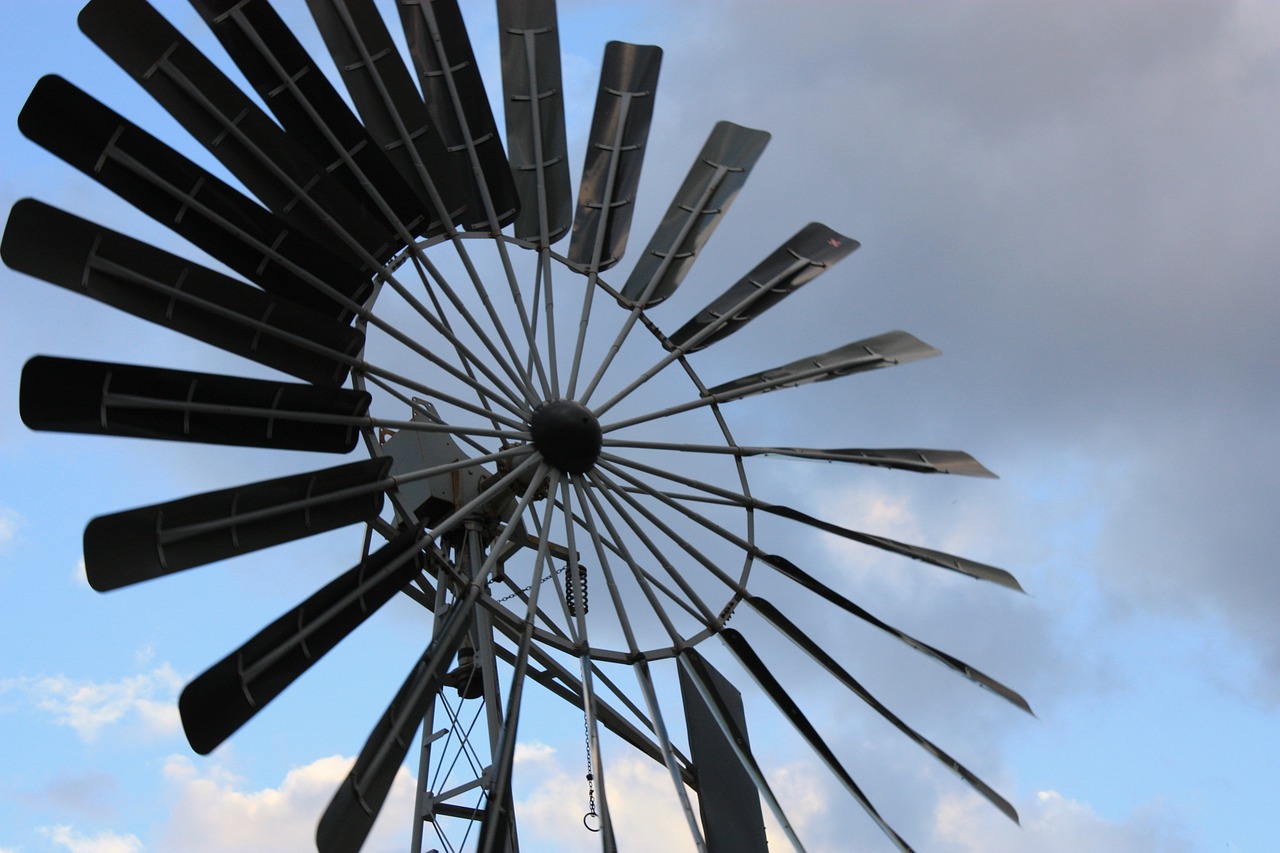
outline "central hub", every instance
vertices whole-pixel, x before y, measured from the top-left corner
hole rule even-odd
[[[549,464],[567,473],[585,473],[595,464],[601,452],[603,437],[598,420],[586,407],[572,400],[559,399],[543,403],[534,410],[529,422],[533,445]]]

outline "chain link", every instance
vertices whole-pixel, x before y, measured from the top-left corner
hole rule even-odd
[[[584,826],[591,832],[600,832],[599,827],[593,827],[588,821],[589,819],[598,818],[594,794],[594,776],[592,769],[591,737],[588,717],[584,712],[584,737],[587,766],[586,780],[588,784],[589,811],[583,817]]]

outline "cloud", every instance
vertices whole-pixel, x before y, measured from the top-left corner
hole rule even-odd
[[[8,507],[0,506],[0,551],[7,548],[17,535],[23,524],[23,519],[16,511]]]
[[[154,846],[155,853],[274,853],[281,850],[313,850],[316,825],[326,806],[354,763],[354,759],[337,755],[319,759],[289,771],[278,786],[254,789],[218,763],[196,763],[184,756],[172,756],[163,771],[176,800]],[[404,849],[407,845],[415,791],[412,775],[402,767],[393,783],[388,799],[363,849],[369,853]]]
[[[1014,853],[1031,849],[1044,853],[1073,853],[1084,849],[1095,853],[1128,853],[1140,850],[1157,850],[1173,853],[1192,850],[1192,845],[1169,827],[1169,822],[1157,814],[1140,812],[1121,822],[1105,819],[1086,804],[1072,800],[1055,791],[1040,791],[1032,802],[1023,805],[1021,829],[1004,823],[977,795],[944,796],[935,810],[934,840],[950,845],[946,849],[961,853]]]
[[[37,791],[19,796],[22,801],[36,808],[47,808],[52,807],[60,812],[69,812],[85,819],[103,822],[113,821],[117,813],[116,802],[119,793],[120,781],[116,776],[94,771],[61,774],[53,778]]]
[[[43,833],[54,843],[73,853],[141,853],[143,846],[141,841],[134,835],[120,835],[106,830],[93,836],[81,834],[69,826],[62,825],[43,829]]]
[[[587,853],[600,849],[599,835],[588,831],[582,823],[588,808],[588,791],[585,776],[585,755],[581,757],[583,768],[574,768],[549,745],[525,744],[517,772],[517,783],[525,795],[518,794],[515,806],[523,846],[531,850],[552,849],[566,853]],[[691,834],[682,814],[667,770],[649,759],[629,754],[629,748],[619,747],[605,758],[607,802],[618,837],[626,840],[626,849],[635,853],[662,853],[693,848]],[[696,798],[691,797],[696,811]]]
[[[73,728],[84,742],[94,742],[104,727],[131,721],[148,737],[169,737],[181,729],[175,699],[184,681],[167,663],[151,671],[112,682],[96,682],[72,679],[61,675],[10,679],[0,683],[0,691],[16,690],[26,694],[38,709],[53,715],[55,723]]]

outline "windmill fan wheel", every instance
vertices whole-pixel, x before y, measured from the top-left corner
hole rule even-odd
[[[183,729],[196,752],[209,754],[389,600],[403,593],[427,608],[427,643],[318,824],[317,847],[326,853],[359,850],[421,728],[413,848],[423,851],[429,826],[447,849],[518,850],[513,760],[526,685],[533,681],[585,719],[591,803],[587,822],[608,852],[620,846],[609,810],[603,744],[636,750],[664,767],[698,851],[763,853],[763,802],[796,849],[803,848],[750,745],[739,690],[706,659],[708,640],[739,666],[894,846],[910,849],[881,816],[755,646],[783,638],[1015,821],[1010,803],[873,697],[795,617],[759,594],[761,574],[830,612],[862,621],[1027,711],[1025,699],[986,674],[882,621],[819,578],[756,539],[765,517],[1018,590],[1008,572],[961,557],[845,527],[753,495],[746,475],[754,457],[786,457],[932,473],[991,476],[972,456],[954,450],[761,447],[736,441],[726,411],[738,400],[932,357],[938,351],[906,332],[892,330],[730,379],[700,353],[734,335],[743,342],[747,324],[851,254],[859,243],[818,222],[802,227],[735,281],[672,331],[654,308],[716,276],[692,274],[698,256],[744,186],[770,135],[725,121],[715,124],[649,241],[625,277],[611,275],[626,249],[657,96],[661,49],[613,41],[606,46],[576,194],[572,193],[556,12],[552,0],[498,0],[504,128],[497,126],[457,0],[398,0],[407,62],[373,0],[307,0],[337,78],[321,68],[267,0],[191,0],[254,93],[246,92],[145,0],[93,0],[80,12],[80,28],[234,177],[234,186],[67,80],[39,79],[17,121],[27,137],[171,230],[222,265],[213,269],[37,200],[18,201],[4,230],[3,259],[10,267],[257,363],[253,377],[46,356],[33,357],[22,370],[21,418],[39,430],[359,456],[359,460],[95,517],[83,534],[89,583],[105,592],[350,525],[365,530],[352,565],[191,682],[179,699]],[[685,734],[665,721],[661,686],[679,680]],[[745,608],[765,633],[751,639],[727,624]],[[478,728],[461,729],[462,707],[474,707]]]

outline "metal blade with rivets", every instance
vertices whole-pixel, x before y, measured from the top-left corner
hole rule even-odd
[[[183,727],[192,749],[203,755],[212,751],[403,588],[420,569],[421,534],[411,529],[393,539],[262,630],[250,640],[184,687],[178,703]]]
[[[396,4],[428,111],[447,149],[452,153],[454,166],[468,188],[469,210],[463,224],[467,231],[496,231],[516,218],[520,205],[512,175],[457,0],[399,0]]]
[[[465,176],[457,172],[454,156],[446,147],[378,10],[370,0],[308,0],[308,7],[366,128],[416,194],[432,203],[433,218],[455,225],[467,214],[469,198]]]
[[[92,0],[79,14],[80,29],[115,61],[272,211],[316,240],[337,242],[373,266],[391,257],[403,244],[395,234],[271,119],[184,36],[144,0]]]
[[[97,224],[32,199],[24,199],[15,204],[6,226],[0,252],[9,267],[97,300],[141,318],[315,384],[341,385],[364,345],[364,335],[345,324]]]
[[[604,59],[576,208],[568,258],[592,273],[605,270],[617,263],[625,250],[653,112],[662,54],[661,48],[613,41],[606,46]]]
[[[669,346],[688,352],[696,352],[727,337],[850,254],[859,246],[858,242],[842,235],[819,223],[810,223],[790,238],[750,272],[713,301],[671,336]]]
[[[195,6],[257,93],[289,135],[385,223],[391,231],[405,230],[409,235],[435,236],[445,228],[427,197],[419,197],[382,150],[267,0],[192,0]]]
[[[34,430],[172,440],[224,445],[344,453],[354,448],[371,399],[368,392],[169,369],[36,355],[24,365],[20,388],[20,412],[23,422]]]
[[[651,306],[660,303],[673,293],[687,274],[702,247],[722,220],[770,138],[769,133],[722,121],[717,123],[622,290],[622,296],[631,303]]]
[[[52,75],[40,79],[19,115],[19,128],[24,135],[98,182],[263,289],[345,321],[354,316],[350,304],[362,302],[372,290],[370,276],[350,254],[314,241],[234,188],[63,79]]]
[[[100,591],[110,590],[376,518],[383,505],[383,484],[392,459],[383,457],[301,474],[242,485],[94,518],[84,532],[85,569],[90,586]]]
[[[514,234],[520,238],[550,245],[567,233],[572,221],[572,199],[567,152],[564,99],[557,18],[554,0],[498,0],[499,32],[502,67],[508,154],[513,178],[520,201],[520,211],[514,223]]]

